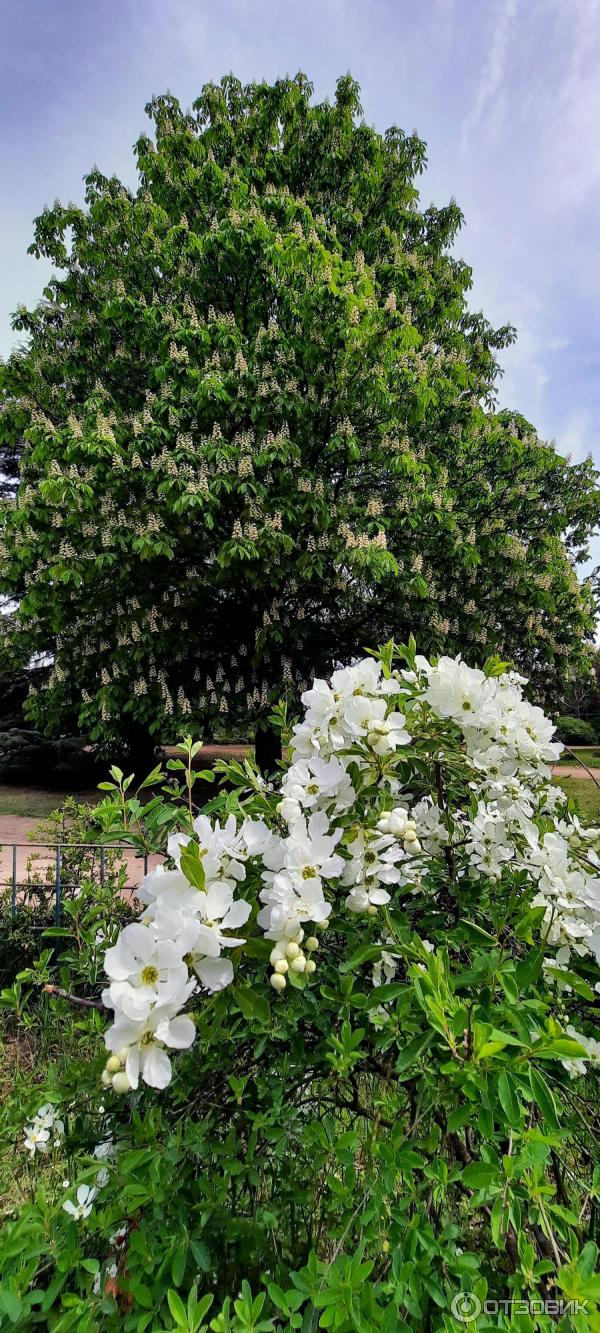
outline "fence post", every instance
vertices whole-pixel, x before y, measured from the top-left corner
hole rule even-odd
[[[13,843],[12,848],[12,884],[11,907],[11,918],[14,922],[16,918],[17,882],[17,845]]]
[[[101,891],[104,887],[105,879],[105,850],[104,846],[101,846],[100,851],[100,883]]]
[[[62,858],[62,847],[59,843],[56,848],[56,864],[55,887],[55,926],[60,926],[61,922],[61,880]]]

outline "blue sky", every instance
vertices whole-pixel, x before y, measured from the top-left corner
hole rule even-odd
[[[131,144],[145,124],[144,104],[155,93],[171,90],[188,106],[203,83],[231,70],[242,79],[268,78],[303,69],[313,81],[317,98],[332,94],[337,76],[349,69],[360,82],[366,119],[382,130],[392,123],[417,132],[428,141],[429,168],[420,186],[424,202],[442,203],[455,196],[466,217],[457,248],[475,270],[471,304],[497,323],[511,322],[518,328],[518,344],[504,355],[500,402],[522,410],[543,433],[577,461],[591,452],[600,465],[600,321],[600,0],[297,0],[4,0],[0,68],[0,255],[0,356],[15,343],[8,317],[19,301],[34,302],[49,270],[26,255],[34,215],[55,198],[80,200],[83,176],[93,163],[132,182]],[[594,541],[594,563],[600,563],[600,537]]]

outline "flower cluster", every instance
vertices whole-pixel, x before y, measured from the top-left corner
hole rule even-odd
[[[59,1147],[64,1135],[64,1122],[58,1115],[56,1107],[48,1103],[41,1106],[29,1124],[25,1125],[24,1136],[24,1147],[32,1159],[37,1152],[46,1153],[50,1147]]]
[[[304,716],[292,729],[290,761],[277,792],[262,792],[260,816],[231,814],[222,822],[200,814],[186,830],[170,835],[167,862],[144,878],[141,893],[144,909],[139,921],[126,927],[104,958],[109,984],[102,998],[116,1017],[105,1038],[110,1053],[102,1080],[119,1093],[138,1086],[139,1080],[164,1088],[171,1078],[170,1050],[190,1047],[196,1034],[193,1020],[183,1012],[194,993],[219,991],[233,982],[234,966],[244,955],[247,934],[260,932],[271,945],[269,982],[275,992],[309,984],[317,969],[318,936],[342,913],[386,916],[400,899],[429,902],[441,889],[455,897],[504,885],[507,893],[527,894],[533,907],[539,907],[544,946],[558,949],[558,968],[587,953],[600,962],[600,831],[583,827],[567,808],[566,797],[550,785],[551,765],[561,753],[550,720],[523,696],[524,679],[492,663],[487,671],[470,668],[461,659],[441,658],[435,664],[408,652],[406,668],[394,670],[390,653],[334,671],[330,681],[316,680],[302,697]],[[384,935],[378,977],[392,975],[397,964],[390,934]]]

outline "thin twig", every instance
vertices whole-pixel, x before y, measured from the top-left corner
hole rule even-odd
[[[75,996],[64,989],[50,984],[47,984],[42,987],[43,993],[55,996],[64,999],[77,1006],[103,1011],[106,1007],[102,1002]]]

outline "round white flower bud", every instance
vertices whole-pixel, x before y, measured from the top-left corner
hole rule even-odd
[[[316,962],[312,959],[307,959],[305,967],[305,972],[310,975],[314,974],[316,970]]]
[[[118,1056],[119,1055],[113,1054],[108,1059],[106,1063],[106,1069],[109,1074],[115,1074],[121,1067],[122,1062]]]
[[[292,940],[287,946],[286,950],[286,954],[288,959],[292,960],[296,958],[300,955],[300,947],[298,943]]]
[[[373,916],[377,914],[377,906],[373,904],[369,904],[367,911],[368,914]]]
[[[306,969],[307,961],[303,953],[293,958],[290,964],[290,970],[295,973],[302,973]]]
[[[413,824],[412,828],[407,824],[404,834],[404,841],[409,843],[417,840],[416,830],[416,826]]]
[[[124,1094],[130,1091],[131,1086],[127,1075],[125,1071],[121,1071],[114,1074],[112,1081],[113,1090],[118,1094]]]
[[[319,947],[319,939],[315,936],[310,936],[306,941],[305,948],[310,952],[317,950]]]
[[[270,983],[274,990],[281,992],[286,988],[286,977],[280,973],[273,973],[270,978]]]
[[[278,958],[274,963],[274,969],[275,973],[282,974],[288,973],[289,965],[287,958]]]
[[[101,1082],[104,1087],[112,1086],[112,1077],[106,1068],[102,1071],[101,1078]]]

